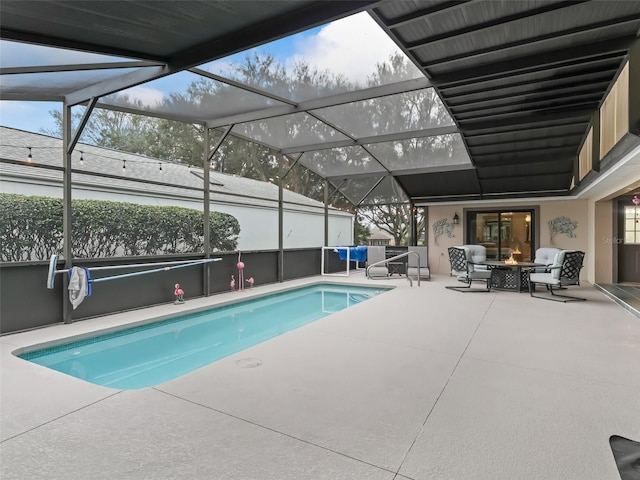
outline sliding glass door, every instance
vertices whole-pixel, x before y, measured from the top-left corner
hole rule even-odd
[[[487,250],[487,260],[504,260],[512,256],[516,261],[531,261],[535,255],[535,237],[534,233],[535,209],[514,210],[466,211],[466,243],[484,245]]]

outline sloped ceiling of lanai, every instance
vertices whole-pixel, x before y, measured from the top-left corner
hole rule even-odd
[[[598,108],[633,43],[637,42],[640,25],[640,2],[634,1],[426,1],[386,2],[374,7],[371,14],[422,70],[435,87],[459,128],[475,169],[462,172],[447,172],[400,176],[398,180],[410,196],[431,199],[444,196],[459,196],[463,198],[495,198],[507,195],[566,194],[571,185],[576,157],[592,116]]]
[[[69,105],[83,105],[95,100],[99,107],[138,112],[117,93],[139,85],[157,85],[169,78],[185,85],[197,78],[223,94],[199,103],[180,103],[141,109],[145,114],[206,125],[219,130],[230,127],[232,134],[259,142],[289,157],[326,178],[353,203],[422,201],[569,194],[576,156],[589,123],[621,65],[640,28],[640,1],[498,1],[494,0],[364,1],[137,1],[99,0],[88,2],[2,0],[1,39],[89,52],[100,55],[55,65],[37,63],[37,55],[27,52],[12,64],[2,61],[0,99],[64,101]],[[218,66],[231,55],[366,10],[409,58],[410,67],[400,74],[328,91],[317,89],[278,90],[277,85],[243,83]]]

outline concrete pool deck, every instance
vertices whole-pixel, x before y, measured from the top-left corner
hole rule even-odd
[[[192,479],[321,480],[484,479],[621,480],[608,441],[612,434],[640,441],[640,320],[589,284],[568,291],[589,301],[561,304],[510,292],[462,293],[443,288],[457,282],[448,276],[437,276],[412,287],[403,279],[368,281],[360,271],[348,277],[317,277],[192,300],[182,305],[166,305],[0,337],[0,479]],[[223,359],[177,379],[141,390],[119,390],[98,386],[17,358],[10,353],[20,348],[113,327],[318,281],[397,286],[394,290]],[[262,365],[247,369],[245,359],[260,359]]]

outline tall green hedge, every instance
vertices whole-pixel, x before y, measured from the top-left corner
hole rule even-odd
[[[197,210],[170,206],[151,206],[120,202],[89,200],[72,200],[72,251],[75,258],[102,258],[116,256],[128,256],[204,252],[203,213]],[[0,261],[19,261],[42,260],[62,251],[63,204],[61,199],[46,197],[9,194],[0,194]],[[237,219],[230,215],[218,212],[210,212],[211,250],[228,251],[236,250],[240,228]]]

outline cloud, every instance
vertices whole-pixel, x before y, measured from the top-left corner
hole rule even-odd
[[[41,129],[54,130],[56,126],[52,116],[48,112],[52,110],[60,110],[63,104],[56,102],[35,102],[13,101],[0,101],[0,125],[37,133]]]
[[[129,59],[92,53],[59,48],[28,44],[18,42],[2,41],[0,44],[0,55],[2,58],[2,67],[42,66],[47,65],[96,63],[105,62],[119,62],[126,61]]]
[[[236,75],[236,65],[241,61],[235,62],[228,59],[224,59],[215,61],[200,67],[207,71],[228,78],[234,78]]]
[[[149,107],[153,107],[161,104],[164,98],[164,93],[158,89],[140,86],[136,86],[118,93],[118,95],[127,95],[130,100],[139,101],[145,106]]]
[[[303,61],[322,70],[328,70],[337,74],[342,74],[351,81],[364,85],[368,76],[375,72],[377,63],[386,62],[391,54],[400,51],[398,47],[367,13],[363,12],[344,19],[333,22],[321,28],[316,35],[304,37],[296,43],[296,53],[288,59],[287,64],[292,65],[298,61]]]
[[[0,100],[0,118],[5,116],[16,115],[24,114],[33,112],[34,110],[30,104],[26,102],[12,101]]]
[[[227,58],[206,65],[206,70],[234,78],[234,62],[242,63],[247,54],[257,51],[271,52],[290,72],[295,63],[302,61],[322,71],[327,70],[336,74],[342,74],[351,82],[365,86],[367,77],[375,72],[377,63],[384,62],[399,49],[367,13],[363,12],[289,38],[280,40],[272,50],[265,46],[238,53]],[[0,42],[3,66],[17,66],[51,64],[58,62],[67,63],[106,60],[113,61],[117,58],[61,49],[57,49],[10,42]],[[163,92],[183,91],[191,78],[191,74],[173,74],[157,81],[153,86],[137,86],[118,93],[128,95],[131,100],[139,100],[146,107],[157,107],[168,94]],[[40,107],[37,111],[29,111],[23,102],[1,102],[0,107],[0,119],[4,125],[33,129],[35,124],[48,123],[49,117],[45,108]]]

